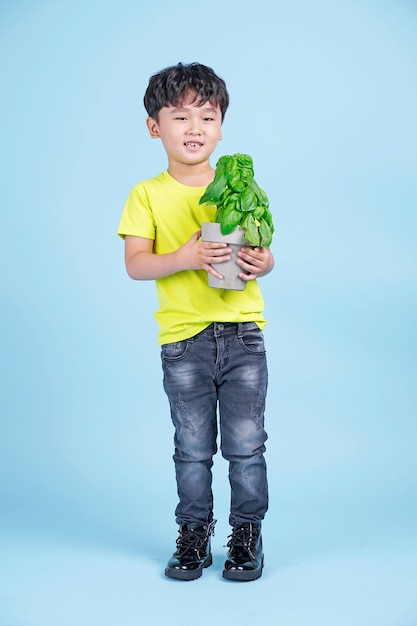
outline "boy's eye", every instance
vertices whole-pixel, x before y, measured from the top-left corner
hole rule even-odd
[[[188,117],[187,116],[177,115],[174,119],[178,121],[187,121],[188,119]],[[207,117],[203,117],[202,120],[204,122],[210,122],[215,121],[215,118],[208,116]]]

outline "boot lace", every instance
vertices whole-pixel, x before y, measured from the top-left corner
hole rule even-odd
[[[229,535],[229,539],[227,546],[229,549],[228,556],[230,556],[237,550],[246,550],[252,560],[256,559],[254,552],[254,544],[256,544],[258,537],[258,531],[254,529],[252,524],[250,523],[234,528],[231,535]]]
[[[209,536],[214,536],[214,527],[217,520],[213,520],[208,526],[202,526],[194,528],[188,528],[184,525],[180,530],[180,534],[176,541],[177,548],[175,554],[178,557],[182,557],[191,552],[195,552],[198,559],[202,558],[206,549]],[[203,532],[196,528],[204,529]]]

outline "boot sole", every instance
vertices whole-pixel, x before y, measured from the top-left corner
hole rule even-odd
[[[165,574],[166,576],[174,579],[187,581],[199,579],[202,575],[203,569],[208,567],[212,565],[212,555],[210,554],[204,562],[197,568],[192,570],[171,568],[167,567],[165,570]]]
[[[264,560],[262,557],[261,568],[253,570],[248,570],[230,569],[232,570],[224,569],[223,572],[223,578],[229,580],[245,582],[259,579],[262,575],[264,564]]]

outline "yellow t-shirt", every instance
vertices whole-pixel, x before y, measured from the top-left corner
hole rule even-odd
[[[262,330],[266,323],[262,313],[264,305],[262,295],[257,281],[249,281],[244,291],[216,289],[208,286],[208,278],[206,270],[187,270],[156,280],[157,291],[160,309],[154,313],[159,327],[159,344],[183,340],[195,335],[214,322],[255,322]],[[155,177],[137,184],[130,192],[123,212],[117,234],[123,238],[127,235],[142,237],[154,240],[154,253],[163,254],[175,251],[191,238],[194,233],[200,229],[202,222],[214,222],[215,206],[199,205],[199,201],[206,188],[186,186],[176,180],[166,171]]]

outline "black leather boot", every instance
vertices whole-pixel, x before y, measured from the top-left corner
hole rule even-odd
[[[229,549],[223,572],[223,577],[230,580],[241,581],[249,581],[257,579],[261,577],[264,560],[262,545],[261,524],[253,522],[246,522],[233,528],[233,532],[227,545]]]
[[[212,563],[211,546],[211,538],[214,534],[215,519],[208,525],[202,525],[190,523],[180,526],[179,531],[179,536],[176,542],[177,548],[175,552],[169,561],[165,570],[165,574],[169,577],[184,580],[194,580],[201,577],[203,568],[209,567]]]

